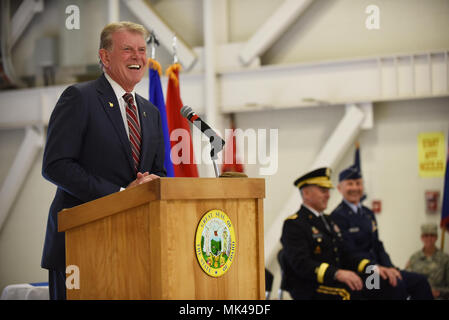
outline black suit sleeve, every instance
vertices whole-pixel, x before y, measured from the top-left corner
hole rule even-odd
[[[115,192],[120,191],[120,186],[114,184],[103,178],[85,170],[83,166],[79,161],[79,155],[82,149],[85,134],[87,127],[89,114],[87,107],[79,90],[75,86],[71,86],[64,91],[57,103],[53,111],[49,122],[46,145],[44,151],[42,173],[45,178],[58,186],[68,193],[84,202],[90,201]]]
[[[166,170],[164,166],[165,151],[164,142],[163,129],[160,114],[161,113],[157,112],[158,126],[159,142],[157,148],[155,157],[151,171],[151,173],[152,173],[161,177],[166,177]]]

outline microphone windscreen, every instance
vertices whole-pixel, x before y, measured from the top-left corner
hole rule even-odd
[[[184,106],[180,109],[180,113],[181,113],[183,117],[188,118],[188,116],[192,113],[193,113],[192,107],[191,109],[190,107],[186,105]]]

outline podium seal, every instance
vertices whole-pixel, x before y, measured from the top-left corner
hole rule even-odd
[[[229,269],[235,257],[236,247],[236,242],[234,226],[226,213],[221,210],[213,209],[204,214],[199,223],[196,231],[195,244],[195,251],[199,264],[205,273],[213,277],[219,277],[225,274]]]

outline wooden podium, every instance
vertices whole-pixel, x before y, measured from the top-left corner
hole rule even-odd
[[[263,199],[265,195],[264,179],[254,178],[162,178],[60,212],[58,216],[58,229],[66,233],[66,265],[78,266],[80,289],[67,289],[67,299],[265,299],[265,281],[263,223]],[[234,258],[228,270],[220,277],[209,276],[201,267],[195,252],[195,237],[198,225],[205,213],[213,209],[220,209],[231,219],[235,234],[236,245]]]

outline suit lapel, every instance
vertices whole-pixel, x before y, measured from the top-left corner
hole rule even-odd
[[[352,215],[355,214],[351,207],[344,201],[342,200],[341,204],[342,204],[346,211],[347,216],[348,215]]]
[[[131,150],[129,139],[126,134],[124,123],[120,110],[119,103],[112,88],[107,80],[103,74],[97,81],[97,90],[99,93],[99,98],[103,108],[109,119],[112,123],[118,136],[124,152],[126,153],[130,167],[134,172],[134,165]]]

